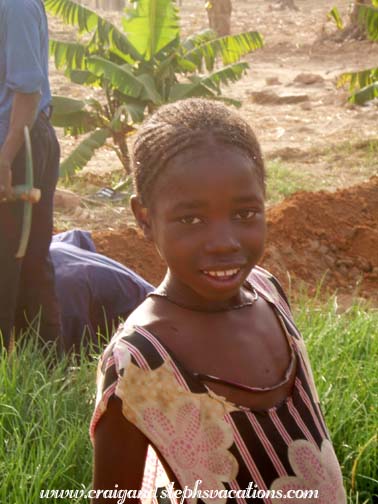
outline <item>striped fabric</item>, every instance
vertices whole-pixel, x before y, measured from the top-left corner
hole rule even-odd
[[[124,327],[114,336],[99,365],[97,402],[89,431],[93,440],[97,422],[106,409],[108,398],[115,393],[122,401],[124,415],[140,429],[163,457],[182,488],[193,488],[196,481],[202,480],[200,489],[229,491],[217,498],[210,499],[205,495],[186,499],[190,503],[201,502],[217,504],[232,503],[301,503],[302,499],[283,495],[289,490],[318,490],[318,498],[302,500],[307,503],[328,504],[344,504],[346,500],[340,468],[335,455],[318,401],[311,370],[303,340],[293,321],[286,297],[276,279],[263,269],[256,266],[251,273],[249,279],[259,295],[272,305],[280,316],[291,339],[297,360],[296,378],[291,395],[277,405],[267,410],[257,412],[245,407],[237,406],[216,395],[196,377],[182,366],[155,336],[142,327]],[[153,458],[150,453],[144,486],[152,486]],[[254,487],[255,494],[241,492]],[[271,491],[263,496],[257,490]]]

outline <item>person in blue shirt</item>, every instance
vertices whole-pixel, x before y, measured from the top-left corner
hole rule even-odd
[[[0,0],[0,334],[3,344],[7,349],[15,325],[17,330],[26,328],[32,321],[40,318],[39,333],[45,342],[60,338],[60,314],[54,284],[54,272],[49,253],[53,221],[53,196],[58,176],[60,150],[54,131],[49,121],[51,97],[48,76],[48,24],[42,0]],[[11,186],[25,183],[24,126],[28,126],[31,131],[34,171],[34,186],[41,188],[41,201],[33,206],[32,226],[28,247],[24,259],[15,259],[15,254],[20,240],[23,206],[21,202],[3,202],[10,193]]]
[[[78,230],[72,230],[54,236],[50,247],[50,251],[56,274],[56,289],[61,309],[62,321],[63,350],[68,353],[80,354],[82,350],[87,351],[102,351],[114,332],[121,320],[125,320],[132,311],[145,299],[146,295],[154,289],[152,285],[147,282],[133,271],[119,263],[103,255],[97,253],[89,232]]]

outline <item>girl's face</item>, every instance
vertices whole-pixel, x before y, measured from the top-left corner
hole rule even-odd
[[[169,296],[189,306],[200,304],[209,308],[220,308],[241,302],[241,285],[263,254],[265,232],[264,194],[250,159],[239,149],[213,144],[197,150],[186,151],[174,158],[158,178],[152,191],[150,207],[139,212],[139,219],[148,235],[152,238],[160,254],[168,266],[166,288]]]

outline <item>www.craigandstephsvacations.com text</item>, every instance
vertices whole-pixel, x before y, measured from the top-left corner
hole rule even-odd
[[[142,490],[120,489],[116,483],[114,489],[96,490],[90,490],[44,489],[40,491],[40,499],[76,499],[80,498],[89,499],[118,499],[116,504],[124,504],[127,499],[138,499],[148,501],[157,496],[161,499],[168,499],[173,503],[184,504],[187,499],[201,499],[207,501],[214,499],[225,499],[225,503],[228,498],[243,499],[263,499],[267,498],[274,499],[286,499],[290,498],[307,499],[318,499],[318,490],[291,489],[285,492],[282,490],[267,490],[259,489],[254,482],[250,482],[246,489],[201,489],[202,480],[196,480],[194,487],[185,486],[183,489],[175,489],[173,481],[165,487],[156,489],[152,492]]]

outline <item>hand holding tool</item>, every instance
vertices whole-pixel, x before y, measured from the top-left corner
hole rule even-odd
[[[32,218],[32,204],[39,202],[41,195],[41,191],[38,189],[33,187],[33,162],[29,130],[26,125],[24,129],[25,143],[25,156],[26,160],[25,169],[25,184],[16,186],[13,186],[9,195],[1,200],[0,203],[20,200],[24,201],[23,218],[21,236],[19,246],[15,256],[17,258],[22,258],[25,254],[30,234]]]

